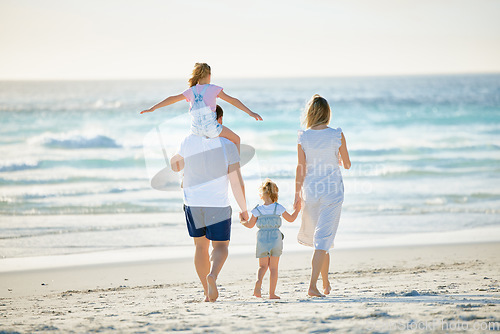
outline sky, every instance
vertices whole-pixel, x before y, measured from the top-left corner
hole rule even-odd
[[[228,0],[181,0],[177,1],[163,0],[0,0],[0,80],[65,80],[124,79],[187,79],[195,62],[207,62],[212,68],[213,76],[230,78],[399,75],[449,74],[460,73],[500,73],[500,0],[311,0],[307,1],[263,0],[242,1]]]

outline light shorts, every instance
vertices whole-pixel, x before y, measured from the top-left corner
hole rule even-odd
[[[260,229],[257,233],[256,258],[262,258],[274,256],[274,257],[278,257],[282,255],[283,245],[283,235],[280,230],[276,228],[277,229]]]

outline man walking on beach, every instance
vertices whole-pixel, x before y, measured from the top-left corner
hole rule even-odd
[[[228,187],[230,183],[234,196],[241,210],[240,217],[244,220],[248,220],[244,184],[240,170],[240,159],[236,145],[227,139],[222,137],[208,138],[191,134],[185,138],[181,144],[179,152],[171,160],[171,167],[176,172],[184,170],[183,187],[185,217],[189,234],[194,240],[196,249],[194,260],[196,270],[205,292],[205,301],[215,302],[218,297],[216,282],[219,273],[227,258],[231,227],[231,209],[228,196]],[[222,125],[222,109],[217,105],[217,121]],[[210,258],[209,253],[210,241],[212,244],[213,250]]]

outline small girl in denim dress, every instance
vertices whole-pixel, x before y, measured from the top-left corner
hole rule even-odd
[[[224,93],[223,88],[210,83],[211,79],[211,69],[209,65],[205,63],[196,63],[192,73],[192,77],[188,81],[190,87],[180,94],[171,96],[147,110],[142,111],[141,114],[154,111],[159,108],[167,106],[180,101],[185,100],[190,103],[191,125],[191,130],[193,134],[210,138],[223,137],[233,142],[237,147],[240,152],[240,137],[231,130],[217,122],[215,113],[216,107],[216,98],[218,97],[247,113],[250,116],[261,122],[262,120],[261,116],[247,108],[241,101]]]
[[[260,187],[260,196],[264,203],[255,207],[251,212],[252,216],[250,220],[246,222],[241,222],[246,228],[253,228],[256,224],[259,229],[257,235],[256,256],[259,260],[259,269],[257,275],[257,280],[254,290],[254,296],[261,297],[261,287],[264,275],[269,267],[270,273],[270,280],[269,299],[281,299],[275,293],[278,277],[278,266],[279,258],[282,253],[283,245],[283,235],[279,229],[281,225],[281,216],[289,222],[293,222],[297,217],[300,210],[300,205],[297,206],[293,214],[289,214],[281,204],[277,203],[279,190],[276,184],[267,178]]]

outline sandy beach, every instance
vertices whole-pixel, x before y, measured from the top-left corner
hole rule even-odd
[[[138,333],[158,331],[211,332],[297,332],[320,333],[333,331],[361,333],[368,332],[394,332],[413,330],[422,332],[500,330],[499,243],[468,244],[352,249],[335,250],[332,254],[331,274],[332,293],[324,298],[311,298],[307,296],[311,251],[283,253],[277,292],[282,298],[276,302],[267,299],[268,275],[263,283],[263,299],[251,296],[258,262],[250,255],[230,255],[218,281],[220,296],[216,303],[203,303],[203,292],[197,279],[191,259],[186,259],[59,268],[55,269],[10,272],[0,274],[0,329],[1,333],[42,331],[55,332],[123,332]]]

